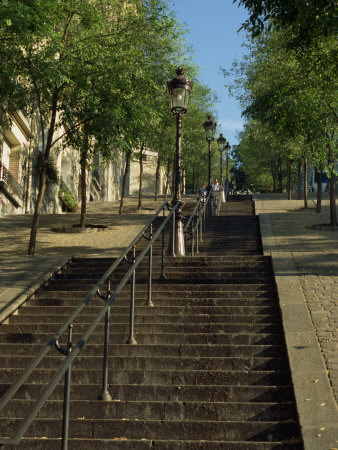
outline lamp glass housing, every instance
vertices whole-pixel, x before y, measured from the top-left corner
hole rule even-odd
[[[225,144],[226,140],[223,136],[223,135],[221,132],[220,135],[218,139],[217,138],[217,143],[219,151],[223,151],[224,149]]]
[[[171,105],[171,111],[175,114],[185,114],[187,111],[189,98],[193,83],[187,79],[184,75],[184,70],[179,68],[176,71],[177,76],[169,82],[167,84],[170,95]]]
[[[181,87],[176,87],[178,88],[173,88],[171,92],[170,91],[171,103],[171,108],[172,112],[176,114],[179,113],[183,113],[183,114],[187,112],[188,103],[190,91],[186,89]]]
[[[208,116],[208,120],[205,122],[204,122],[203,126],[205,130],[206,140],[209,141],[213,141],[216,129],[216,122],[213,121],[211,117],[212,116]]]

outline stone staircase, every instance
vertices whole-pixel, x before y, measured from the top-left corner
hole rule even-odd
[[[260,450],[281,448],[302,449],[280,316],[275,290],[270,258],[262,256],[258,225],[250,201],[230,202],[222,205],[221,216],[211,218],[197,257],[167,258],[165,281],[155,281],[160,273],[160,264],[154,263],[153,307],[144,306],[147,294],[146,267],[141,267],[137,274],[135,334],[138,345],[126,345],[129,317],[129,285],[113,305],[110,335],[109,389],[113,400],[109,402],[96,400],[101,390],[104,324],[100,324],[72,368],[71,418],[69,449],[192,449]],[[0,358],[3,369],[0,373],[1,395],[76,307],[113,261],[108,259],[76,259],[51,282],[37,292],[8,324],[1,325],[0,344]],[[1,436],[8,436],[29,409],[63,357],[52,350],[17,395],[1,413]],[[60,449],[63,386],[59,385],[30,428],[24,440],[15,449]],[[84,310],[74,324],[74,343],[80,337],[103,303],[96,297]],[[118,270],[115,276],[116,284],[126,269],[126,265]]]

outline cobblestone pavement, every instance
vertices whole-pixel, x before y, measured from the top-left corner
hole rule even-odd
[[[338,231],[318,231],[310,228],[314,225],[329,223],[329,215],[328,200],[324,200],[324,206],[321,214],[315,213],[314,202],[310,200],[310,209],[306,210],[302,209],[302,202],[284,200],[282,196],[276,195],[274,201],[271,196],[260,195],[259,199],[262,203],[260,212],[269,214],[273,232],[276,251],[290,251],[298,271],[299,278],[303,291],[305,301],[308,308],[324,359],[335,398],[338,404]]]

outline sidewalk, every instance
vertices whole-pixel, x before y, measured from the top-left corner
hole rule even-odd
[[[78,224],[80,220],[80,214],[51,214],[41,215],[39,225],[35,255],[31,257],[27,255],[32,215],[14,215],[1,217],[0,224],[0,241],[1,251],[0,262],[1,266],[0,281],[0,323],[14,310],[21,304],[56,271],[74,256],[101,257],[116,257],[120,255],[142,228],[163,202],[163,196],[156,202],[149,196],[142,201],[143,211],[136,211],[137,197],[130,197],[125,200],[125,212],[122,216],[118,214],[119,202],[88,203],[87,218],[86,224],[96,224],[109,226],[109,230],[80,233],[61,233],[52,231],[52,227],[69,227],[74,224]]]
[[[338,389],[338,231],[317,231],[310,226],[329,223],[329,201],[324,199],[321,215],[315,212],[315,200],[309,199],[309,210],[303,210],[304,202],[296,200],[287,201],[284,194],[255,195],[255,208],[260,220],[264,254],[271,254],[274,268],[291,368],[295,393],[303,434],[311,444],[306,448],[326,449],[325,443],[334,436],[336,444],[332,447],[338,447],[338,415],[337,411]]]

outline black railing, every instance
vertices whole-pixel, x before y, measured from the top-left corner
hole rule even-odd
[[[213,192],[211,189],[206,196],[200,197],[196,204],[192,213],[184,228],[185,237],[186,253],[188,253],[188,238],[190,238],[191,244],[191,256],[194,256],[195,250],[195,238],[196,240],[196,253],[199,254],[199,242],[203,242],[203,230],[205,230],[208,216],[212,207],[211,203],[213,198]]]
[[[6,183],[17,196],[21,199],[22,199],[24,191],[24,189],[12,175],[6,167],[2,164],[0,164],[0,181],[2,181]]]
[[[162,234],[162,256],[161,279],[166,278],[164,271],[165,267],[165,234],[166,226],[170,219],[175,220],[175,212],[180,205],[179,201],[170,209],[168,202],[164,202],[157,212],[133,240],[124,252],[110,267],[74,312],[45,346],[15,383],[9,388],[0,400],[0,411],[4,408],[50,350],[53,346],[67,357],[53,377],[23,421],[15,431],[12,438],[0,438],[0,447],[7,445],[18,445],[26,431],[61,379],[65,374],[63,412],[62,442],[61,446],[62,450],[68,450],[69,407],[70,397],[71,371],[72,364],[103,317],[105,318],[104,353],[102,388],[97,399],[109,400],[110,396],[108,389],[109,332],[110,310],[112,304],[130,279],[131,282],[129,336],[127,343],[136,345],[136,339],[134,335],[135,280],[136,270],[148,252],[149,253],[148,276],[148,299],[146,305],[152,306],[151,294],[152,272],[152,247],[157,238]],[[105,301],[105,304],[83,336],[73,348],[72,344],[73,321],[96,294]],[[123,260],[127,260],[131,266],[113,292],[111,290],[111,275]],[[162,211],[164,217],[166,206],[170,212],[153,235],[153,223]],[[136,245],[143,236],[150,241],[137,257],[136,255]],[[59,339],[68,329],[68,343],[65,349],[59,345]],[[99,289],[107,282],[107,295],[102,294]],[[132,250],[132,258],[127,257]],[[144,235],[149,229],[149,236]]]

